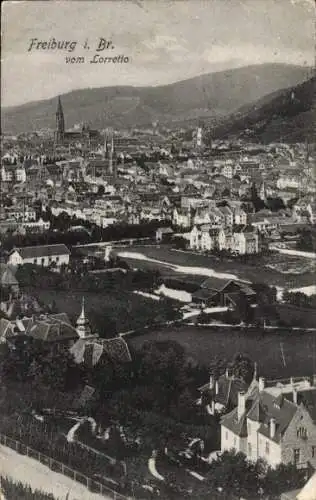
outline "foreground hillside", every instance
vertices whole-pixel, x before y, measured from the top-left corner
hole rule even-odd
[[[302,67],[278,64],[265,64],[228,70],[204,75],[172,84],[158,87],[130,87],[126,86],[95,88],[77,90],[63,95],[62,99],[67,127],[72,127],[75,123],[88,122],[92,127],[102,128],[109,126],[121,128],[149,125],[158,119],[161,123],[170,124],[202,118],[211,119],[225,116],[246,105],[282,88],[298,84],[306,79],[308,70]],[[56,98],[43,101],[38,101],[19,106],[2,109],[2,129],[16,134],[46,127],[53,128],[55,124]]]
[[[249,106],[244,106],[227,119],[213,131],[213,137],[247,137],[267,143],[277,141],[291,142],[314,141],[315,131],[316,109],[316,78],[314,77],[298,85],[278,91],[264,98]]]

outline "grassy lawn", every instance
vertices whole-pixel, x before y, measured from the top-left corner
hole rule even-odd
[[[75,322],[81,311],[82,296],[84,295],[86,314],[92,326],[100,330],[103,326],[103,332],[98,332],[104,336],[110,337],[116,332],[120,333],[134,329],[139,328],[155,321],[164,321],[165,308],[164,304],[131,292],[120,290],[99,291],[99,293],[76,290],[65,291],[61,290],[46,289],[40,290],[32,288],[28,290],[30,294],[38,298],[39,301],[47,305],[54,303],[58,312],[66,312],[73,323]]]
[[[217,257],[196,254],[191,252],[184,252],[172,250],[171,246],[163,245],[165,246],[142,246],[115,248],[115,252],[132,252],[141,253],[150,258],[165,262],[167,264],[154,263],[133,259],[125,259],[131,266],[143,269],[159,269],[163,275],[176,273],[173,271],[168,270],[168,263],[183,266],[202,267],[212,269],[218,272],[228,272],[236,275],[241,279],[248,280],[252,282],[261,282],[276,286],[280,286],[290,288],[309,285],[314,283],[313,277],[313,273],[315,269],[315,263],[312,259],[275,253],[265,257],[261,257],[252,263],[246,263],[234,260],[233,258],[220,261]]]
[[[172,340],[179,342],[185,349],[189,358],[204,365],[208,366],[215,357],[231,361],[235,354],[239,352],[245,353],[254,361],[258,363],[259,374],[268,378],[280,378],[284,377],[308,375],[316,372],[316,337],[314,333],[280,335],[276,334],[257,335],[244,333],[230,329],[226,329],[215,331],[205,328],[190,326],[169,327],[159,331],[155,330],[138,337],[131,338],[127,341],[133,348],[138,349],[147,341]],[[285,366],[282,358],[281,345],[283,350],[285,361]]]

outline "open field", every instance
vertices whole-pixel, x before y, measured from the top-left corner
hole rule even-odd
[[[41,290],[33,288],[27,289],[31,295],[37,297],[39,301],[47,305],[54,303],[55,307],[58,312],[66,312],[74,324],[81,311],[82,296],[85,296],[85,305],[86,315],[92,326],[97,329],[102,336],[110,337],[117,332],[121,333],[133,329],[139,328],[155,321],[163,321],[163,316],[165,312],[165,307],[163,303],[151,299],[134,293],[122,290],[114,290],[95,292],[76,290],[62,291],[64,290],[45,289]]]
[[[159,269],[163,275],[173,275],[177,272],[169,265],[193,267],[201,267],[206,269],[213,270],[217,273],[225,273],[234,275],[240,279],[253,282],[261,282],[276,286],[287,288],[296,288],[309,285],[314,284],[316,264],[315,259],[306,258],[301,256],[285,255],[276,252],[266,257],[262,257],[253,260],[253,263],[247,262],[237,261],[232,258],[221,261],[218,257],[199,254],[191,252],[177,251],[166,245],[162,246],[136,246],[115,248],[115,252],[123,255],[135,253],[145,255],[143,260],[137,259],[131,257],[121,257],[132,266],[147,269]],[[151,262],[144,259],[147,257],[161,262]]]
[[[294,334],[249,334],[229,328],[215,331],[207,327],[185,326],[165,328],[161,330],[153,330],[141,336],[128,339],[128,344],[138,350],[146,341],[173,340],[178,342],[185,348],[188,358],[207,366],[216,357],[230,361],[236,353],[241,352],[246,354],[254,361],[258,363],[259,374],[268,378],[280,378],[284,377],[308,375],[316,372],[316,333]],[[283,350],[285,362],[284,366],[281,349]]]

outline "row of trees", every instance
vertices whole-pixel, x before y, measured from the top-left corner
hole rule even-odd
[[[302,308],[311,308],[316,309],[316,295],[313,295],[309,296],[303,293],[299,292],[294,292],[284,291],[282,298],[283,298],[283,301],[294,306]]]
[[[142,238],[155,238],[155,233],[157,228],[167,224],[162,221],[145,222],[138,224],[131,224],[120,222],[104,228],[70,216],[64,212],[57,217],[51,215],[43,218],[53,221],[49,230],[44,233],[27,233],[24,235],[19,234],[15,235],[9,233],[3,240],[2,247],[4,250],[9,251],[16,247],[42,245],[62,243],[70,247],[78,244],[95,243],[93,242],[124,240]],[[70,229],[75,226],[81,226],[87,230]]]

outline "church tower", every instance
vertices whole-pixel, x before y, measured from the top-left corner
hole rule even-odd
[[[104,161],[105,159],[105,167],[104,172],[105,176],[111,175],[115,178],[117,173],[116,170],[117,162],[114,156],[115,151],[114,144],[114,138],[112,129],[107,129],[105,132],[103,151],[102,150],[103,156]]]
[[[91,328],[88,320],[85,315],[85,309],[84,298],[83,296],[82,303],[82,309],[80,315],[77,320],[76,325],[76,330],[80,338],[84,338],[89,337],[92,335]]]
[[[111,176],[113,173],[113,161],[114,145],[113,136],[112,134],[111,140],[111,144],[109,148],[109,172]]]
[[[56,114],[56,141],[58,144],[62,144],[64,140],[65,128],[65,123],[63,110],[60,97],[58,97],[58,104]]]

